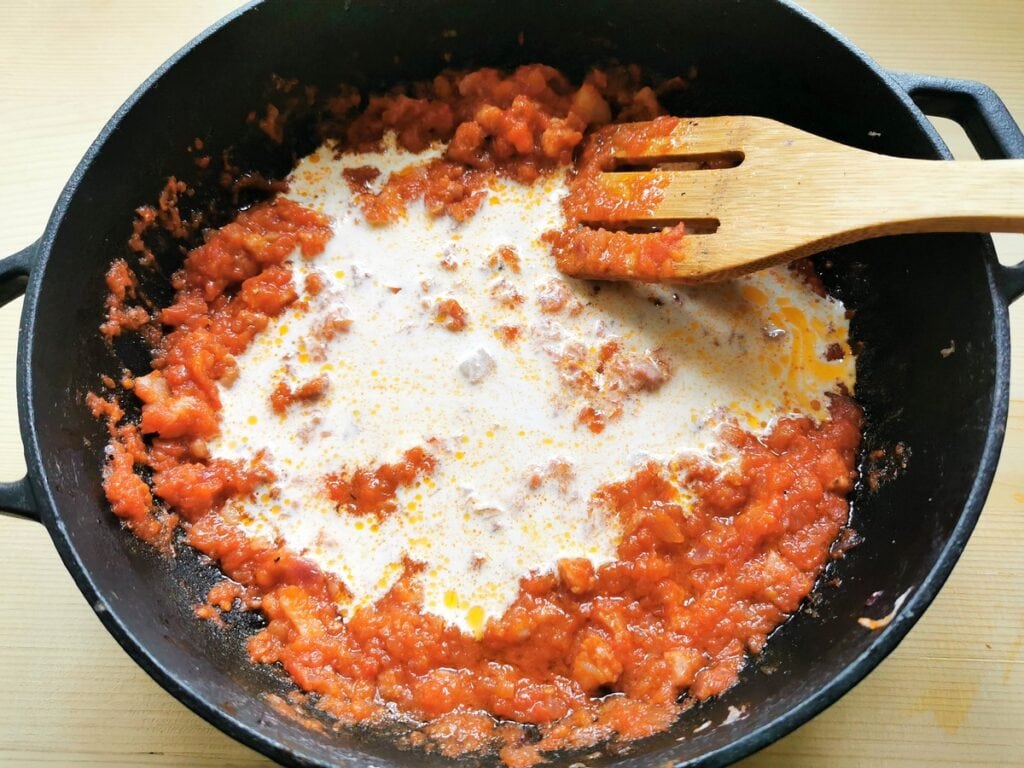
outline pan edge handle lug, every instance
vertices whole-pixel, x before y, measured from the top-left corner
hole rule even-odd
[[[0,515],[15,517],[41,522],[28,476],[16,481],[6,482],[0,482]]]
[[[960,125],[983,160],[1024,158],[1024,134],[1004,103],[992,88],[980,82],[902,72],[889,72],[893,79],[925,114],[951,119]],[[1011,266],[997,265],[994,276],[998,289],[1008,305],[1024,294],[1024,262]]]
[[[0,307],[19,297],[25,293],[30,274],[36,263],[39,242],[38,240],[20,251],[0,261]]]
[[[1024,261],[1015,265],[999,265],[996,274],[996,283],[1008,305],[1024,294]]]
[[[39,241],[0,261],[0,306],[7,304],[25,293],[30,273],[35,266]],[[34,499],[30,481],[27,476],[13,482],[0,482],[0,514],[15,516],[33,520],[40,521],[40,516]]]

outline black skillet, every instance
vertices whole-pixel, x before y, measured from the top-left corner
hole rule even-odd
[[[327,86],[343,81],[368,88],[430,76],[445,65],[469,67],[543,61],[577,75],[595,61],[616,58],[666,74],[700,70],[695,85],[674,107],[684,114],[761,114],[866,150],[911,157],[944,158],[949,154],[921,110],[961,122],[984,158],[1024,157],[1024,138],[995,94],[979,84],[889,73],[812,17],[782,0],[589,0],[507,0],[497,3],[463,0],[297,2],[266,0],[235,13],[185,47],[147,81],[114,116],[74,171],[39,242],[0,263],[0,296],[5,302],[25,291],[19,348],[18,393],[28,477],[0,487],[0,507],[46,525],[69,571],[110,632],[137,662],[174,696],[233,737],[286,764],[405,766],[439,759],[396,750],[387,739],[307,729],[270,708],[262,693],[291,688],[281,672],[247,663],[242,640],[253,624],[241,621],[225,633],[193,617],[192,608],[215,574],[186,553],[172,563],[154,555],[122,530],[103,501],[99,483],[104,433],[82,405],[82,396],[119,363],[99,340],[104,270],[114,257],[124,254],[133,208],[153,199],[171,173],[199,183],[186,149],[198,135],[213,154],[234,143],[249,167],[284,173],[303,139],[280,147],[245,135],[242,117],[264,103],[264,89],[272,72]],[[587,762],[597,765],[722,765],[778,739],[829,705],[866,675],[904,636],[947,578],[974,526],[991,483],[1006,425],[1010,356],[1007,304],[1024,291],[1024,268],[998,265],[988,236],[936,235],[874,241],[838,251],[817,262],[830,289],[856,309],[852,335],[864,345],[858,360],[857,395],[869,416],[864,452],[906,445],[907,465],[886,464],[879,489],[857,488],[852,521],[865,541],[828,572],[842,587],[820,584],[808,606],[782,628],[732,691],[687,713],[673,730]],[[857,617],[883,615],[906,596],[890,625],[874,633],[857,624]]]

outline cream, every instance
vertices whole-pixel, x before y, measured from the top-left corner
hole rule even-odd
[[[315,260],[290,259],[297,287],[314,271],[326,287],[277,317],[238,360],[239,379],[222,390],[222,433],[209,447],[214,456],[243,459],[262,449],[277,478],[274,493],[232,502],[224,512],[252,535],[278,539],[341,578],[353,595],[344,611],[375,602],[395,583],[407,558],[422,564],[423,608],[476,635],[489,617],[501,615],[517,594],[523,575],[553,570],[561,558],[586,557],[597,565],[614,559],[621,533],[616,518],[591,498],[601,485],[626,478],[646,459],[698,454],[723,463],[730,458],[717,433],[726,418],[760,434],[783,414],[825,415],[825,391],[853,384],[853,362],[846,346],[848,324],[840,303],[814,293],[786,268],[773,269],[722,285],[682,288],[582,282],[560,276],[541,236],[563,224],[560,201],[568,189],[561,174],[529,186],[495,181],[478,213],[463,224],[429,216],[418,202],[396,223],[375,228],[364,221],[342,169],[372,165],[383,172],[370,186],[378,190],[390,172],[440,155],[442,146],[414,156],[388,143],[383,152],[336,156],[325,146],[299,163],[290,180],[289,198],[330,215],[335,235]],[[382,520],[338,509],[326,492],[326,475],[395,462],[415,446],[425,448],[438,462],[435,471],[396,495],[397,510]],[[293,387],[326,375],[327,390],[318,400],[294,404],[283,416],[271,410],[270,395],[281,380]],[[437,320],[441,301],[455,299],[466,314],[466,327],[454,332]],[[619,412],[597,434],[588,427],[585,408]],[[827,361],[824,353],[834,343],[846,351],[842,359]]]

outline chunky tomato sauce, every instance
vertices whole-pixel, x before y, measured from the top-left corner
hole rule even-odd
[[[399,462],[381,465],[374,468],[360,468],[353,472],[328,475],[326,482],[328,495],[344,510],[356,515],[374,514],[381,519],[396,510],[394,499],[398,488],[402,486],[410,486],[421,476],[430,474],[436,465],[433,457],[423,448],[417,447],[406,451]]]
[[[105,336],[141,330],[153,341],[153,372],[121,381],[127,396],[141,403],[140,418],[130,421],[113,395],[89,395],[89,406],[111,431],[104,489],[113,510],[139,538],[166,548],[176,527],[183,526],[187,543],[216,561],[229,580],[212,589],[202,617],[242,607],[260,610],[268,624],[248,640],[253,662],[282,665],[302,690],[317,695],[317,705],[345,724],[385,722],[391,706],[420,724],[408,741],[452,755],[494,748],[509,766],[530,766],[549,750],[586,747],[607,739],[632,740],[668,728],[688,701],[708,699],[734,684],[748,654],[760,652],[771,632],[798,608],[823,570],[832,543],[846,524],[860,430],[861,411],[847,395],[832,394],[827,421],[787,417],[761,439],[732,425],[726,439],[738,458],[727,470],[696,459],[642,464],[631,477],[604,485],[598,496],[619,519],[623,533],[615,561],[595,568],[587,559],[563,559],[554,573],[524,574],[517,598],[504,614],[487,621],[477,639],[422,610],[415,561],[383,599],[344,618],[337,608],[347,586],[289,549],[287,542],[259,543],[224,521],[217,510],[229,497],[273,495],[274,477],[257,454],[244,464],[210,457],[207,441],[219,432],[219,385],[230,383],[237,372],[235,359],[282,309],[321,292],[317,278],[295,285],[285,259],[296,250],[311,260],[323,250],[332,230],[324,216],[279,196],[244,212],[189,253],[173,279],[175,300],[163,310],[146,310],[138,300],[136,278],[123,260],[110,267]],[[328,102],[328,124],[343,149],[377,147],[388,131],[408,150],[420,151],[436,140],[449,142],[444,156],[422,168],[393,174],[373,193],[374,169],[345,172],[369,221],[385,226],[419,198],[433,214],[464,221],[482,205],[489,181],[501,175],[527,184],[573,162],[584,143],[573,194],[565,203],[568,227],[549,236],[555,258],[574,271],[597,275],[608,259],[630,259],[634,269],[657,278],[683,234],[681,227],[642,237],[588,228],[580,212],[615,205],[593,181],[622,139],[604,124],[661,116],[658,95],[634,69],[594,70],[579,87],[553,69],[535,64],[506,76],[494,70],[439,75],[434,81],[369,99],[359,111],[352,96]],[[656,390],[673,372],[657,354],[633,358],[613,343],[565,357],[560,374],[590,398],[578,421],[597,434],[631,391]],[[398,460],[324,478],[330,496],[350,514],[383,517],[393,512],[395,490],[433,472],[430,450],[417,446]],[[272,395],[278,412],[322,395],[327,380],[315,379],[294,390],[283,383]],[[555,280],[535,297],[546,314],[577,312],[571,295]],[[434,320],[454,333],[473,321],[453,297],[433,305]],[[519,270],[514,250],[480,255],[480,266]],[[658,201],[657,185],[626,197],[635,212]],[[502,344],[519,343],[519,326],[495,327]],[[511,306],[526,299],[508,286],[493,297]],[[346,332],[351,322],[340,314],[328,332]],[[649,128],[656,134],[672,127],[667,118]]]
[[[652,174],[647,178],[604,173],[616,169],[615,155],[620,152],[639,154],[644,146],[671,133],[678,123],[678,118],[660,116],[640,126],[606,126],[595,132],[583,151],[571,190],[563,204],[568,222],[565,228],[547,234],[558,268],[567,274],[598,279],[628,271],[639,279],[654,282],[670,278],[673,273],[673,263],[683,256],[685,226],[680,224],[655,232],[630,232],[593,226],[594,222],[625,225],[650,213],[661,202],[667,178]]]
[[[229,382],[235,374],[235,358],[272,317],[299,297],[283,262],[297,247],[306,258],[320,254],[331,232],[325,217],[281,197],[240,214],[236,221],[212,233],[205,244],[190,252],[182,269],[174,275],[175,302],[157,313],[162,335],[153,352],[153,371],[142,377],[125,377],[123,384],[142,404],[139,423],[123,423],[119,406],[92,393],[88,401],[95,414],[106,419],[111,433],[110,456],[103,485],[113,510],[143,540],[166,543],[180,516],[192,521],[233,495],[249,493],[272,478],[255,455],[248,467],[209,458],[205,442],[219,431],[217,412],[220,406],[217,382]],[[124,261],[118,260],[108,271],[108,317],[101,330],[110,337],[139,327],[132,308],[125,309],[124,300],[135,296],[137,282]],[[149,485],[136,472],[143,467],[153,471]]]
[[[393,133],[399,146],[418,153],[435,141],[449,142],[442,158],[428,164],[392,174],[376,194],[368,186],[379,174],[374,168],[350,168],[344,175],[347,182],[361,193],[362,210],[370,222],[383,224],[402,216],[409,201],[422,200],[429,212],[462,221],[473,215],[486,198],[488,182],[497,175],[532,184],[544,173],[571,163],[589,130],[612,122],[648,121],[664,113],[655,90],[645,84],[638,68],[593,69],[578,87],[555,69],[534,64],[505,75],[494,69],[442,73],[430,82],[417,83],[407,92],[370,97],[364,108],[353,116],[354,99],[342,99],[333,108],[334,126],[326,134],[338,139],[343,150],[377,150],[386,133]],[[591,159],[580,164],[588,180],[612,148],[598,133]],[[676,79],[662,84],[662,92],[686,87],[686,82]],[[633,196],[647,195],[647,204],[657,203],[657,194],[637,189]],[[596,194],[596,185],[590,181],[591,194]]]

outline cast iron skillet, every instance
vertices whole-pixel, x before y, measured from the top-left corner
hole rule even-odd
[[[680,108],[687,114],[762,114],[851,145],[896,155],[942,159],[949,154],[919,108],[961,121],[984,158],[1024,156],[1024,138],[995,94],[980,84],[888,73],[835,33],[784,0],[670,0],[569,2],[565,0],[407,0],[306,3],[266,0],[236,12],[191,43],[154,74],[111,119],[67,183],[40,241],[0,263],[0,299],[26,293],[19,346],[18,393],[28,477],[0,486],[0,507],[46,525],[64,562],[107,628],[135,660],[173,695],[228,734],[284,763],[304,766],[421,764],[429,759],[416,752],[399,752],[387,739],[309,730],[272,710],[262,693],[289,691],[288,679],[272,668],[255,668],[246,661],[242,642],[254,619],[243,619],[226,633],[195,619],[191,611],[215,573],[186,553],[172,563],[156,556],[123,532],[103,501],[99,485],[104,433],[82,405],[82,395],[119,364],[99,340],[104,269],[124,248],[134,207],[153,200],[169,174],[189,175],[184,148],[200,135],[213,153],[239,140],[242,115],[259,106],[271,72],[327,86],[343,81],[366,87],[430,76],[446,64],[465,67],[543,61],[577,74],[594,61],[613,57],[671,75],[697,65],[700,75]],[[869,417],[864,451],[904,444],[911,455],[906,467],[888,466],[879,490],[856,489],[853,522],[866,541],[828,572],[842,588],[820,585],[804,610],[783,626],[733,690],[687,713],[672,731],[587,761],[596,765],[722,765],[789,733],[851,688],[891,651],[934,597],[966,543],[992,480],[1006,423],[1009,373],[1008,303],[1024,291],[1024,268],[998,266],[988,236],[940,235],[875,241],[837,251],[818,263],[830,289],[856,309],[852,334],[865,346],[858,359],[857,394]],[[287,151],[258,141],[247,149],[252,165],[281,173],[290,161]],[[887,614],[901,594],[907,597],[887,628],[873,633],[856,624],[857,617]]]

